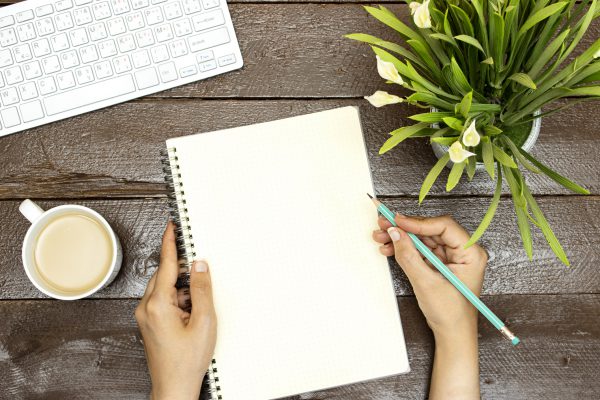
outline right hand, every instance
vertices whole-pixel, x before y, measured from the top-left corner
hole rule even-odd
[[[398,227],[392,227],[391,223],[383,217],[379,217],[378,224],[381,229],[373,232],[373,237],[376,242],[381,243],[380,252],[386,256],[393,256],[406,274],[414,290],[419,306],[435,336],[456,333],[463,336],[466,332],[477,333],[477,311],[473,305],[416,249],[407,232],[417,235],[444,264],[479,297],[481,291],[487,259],[487,252],[476,243],[465,250],[464,246],[470,237],[466,230],[450,217],[444,216],[431,218],[407,217],[396,213],[395,220]]]

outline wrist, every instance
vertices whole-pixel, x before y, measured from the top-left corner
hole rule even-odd
[[[197,400],[200,395],[200,388],[187,390],[183,388],[165,389],[157,388],[153,387],[151,392],[150,399],[153,400]]]
[[[448,344],[454,345],[462,343],[473,343],[477,344],[478,332],[477,319],[458,322],[450,326],[432,328],[432,329],[436,343],[436,345],[449,343]]]

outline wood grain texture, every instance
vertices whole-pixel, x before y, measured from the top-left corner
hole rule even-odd
[[[427,173],[436,160],[426,139],[410,139],[382,156],[377,154],[389,131],[410,123],[407,117],[417,111],[404,105],[374,109],[363,100],[349,99],[325,100],[176,100],[131,102],[66,120],[0,139],[0,198],[64,198],[164,196],[162,172],[158,154],[167,138],[261,122],[344,106],[359,106],[368,153],[377,194],[387,195],[416,196]],[[591,112],[589,103],[584,103],[543,119],[540,137],[533,151],[534,155],[547,164],[586,187],[593,193],[600,194],[600,166],[597,160],[600,119],[600,112]],[[493,185],[486,173],[478,173],[472,182],[468,183],[465,178],[450,194],[455,195],[492,195]],[[543,175],[525,174],[533,194],[567,194],[571,193]],[[432,196],[445,196],[446,170],[431,191]]]
[[[147,399],[150,385],[144,354],[133,315],[138,300],[83,301],[70,302],[42,301],[1,301],[0,308],[3,322],[0,326],[0,399]],[[483,399],[591,399],[600,392],[599,368],[600,336],[600,295],[555,295],[533,296],[508,295],[487,297],[483,300],[503,315],[509,315],[508,323],[524,342],[513,349],[492,326],[480,320],[481,387]],[[291,397],[285,400],[377,400],[426,399],[433,354],[433,339],[413,297],[400,297],[399,302],[412,371],[408,374]]]
[[[342,37],[347,33],[363,32],[384,38],[399,41],[397,33],[368,15],[361,4],[332,4],[265,3],[261,4],[230,4],[229,8],[236,31],[245,64],[243,69],[203,81],[193,83],[153,95],[155,97],[201,97],[205,98],[260,97],[307,97],[311,98],[334,97],[361,97],[386,86],[376,72],[375,58],[369,46]],[[579,49],[586,47],[600,35],[600,21],[594,20]],[[411,21],[407,5],[390,4],[389,8],[406,22]]]
[[[600,224],[600,197],[579,198],[559,197],[542,197],[539,206],[546,212],[549,220],[572,262],[572,267],[566,268],[555,259],[540,233],[534,232],[534,261],[528,260],[521,245],[513,215],[512,205],[506,200],[501,201],[495,222],[483,238],[482,244],[489,251],[490,257],[484,288],[484,294],[531,293],[600,293],[600,276],[597,272],[600,252],[600,239],[596,233]],[[167,207],[165,200],[151,199],[117,200],[73,201],[68,202],[89,206],[102,214],[114,228],[121,241],[124,251],[124,259],[121,271],[112,284],[93,297],[100,298],[129,298],[142,296],[147,281],[158,265],[160,240],[166,223]],[[0,220],[4,222],[0,234],[0,299],[23,299],[44,297],[28,280],[22,268],[21,247],[28,225],[27,221],[18,213],[18,201],[1,201],[0,206]],[[472,231],[487,208],[488,199],[483,198],[434,199],[419,208],[413,199],[386,200],[389,206],[406,214],[436,215],[450,214]],[[392,269],[396,294],[400,295],[411,294],[411,289],[402,272],[394,264]],[[45,209],[63,203],[41,201],[40,205]],[[370,232],[366,232],[366,238],[370,237]],[[565,213],[566,208],[574,211]]]

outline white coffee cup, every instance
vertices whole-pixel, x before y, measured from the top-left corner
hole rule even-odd
[[[97,212],[89,208],[78,205],[61,205],[45,211],[31,200],[27,199],[20,204],[19,210],[32,224],[27,231],[22,248],[22,258],[25,271],[29,279],[39,291],[51,297],[62,300],[75,300],[89,296],[110,284],[119,272],[122,261],[122,249],[118,238],[106,220]],[[112,256],[110,265],[104,277],[94,287],[83,292],[74,293],[62,291],[50,285],[41,277],[35,264],[35,257],[34,253],[38,238],[42,231],[55,219],[67,214],[75,214],[87,217],[100,224],[106,231],[110,239],[112,247]]]

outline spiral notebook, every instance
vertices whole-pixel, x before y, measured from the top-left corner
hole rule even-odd
[[[409,366],[398,308],[388,264],[370,237],[376,227],[376,211],[366,194],[373,189],[358,112],[353,106],[275,121],[167,140],[167,180],[171,183],[174,212],[180,225],[179,240],[188,262],[204,257],[210,264],[218,323],[217,343],[209,378],[212,400],[261,400],[274,399],[409,372]]]

